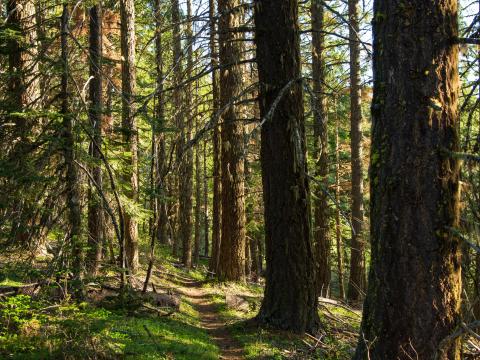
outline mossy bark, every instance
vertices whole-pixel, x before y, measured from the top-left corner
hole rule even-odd
[[[456,329],[459,319],[461,283],[461,253],[459,243],[450,230],[458,226],[459,216],[459,162],[445,155],[450,151],[458,151],[458,48],[451,40],[457,36],[457,2],[453,0],[442,1],[422,0],[403,2],[376,0],[374,4],[374,50],[373,54],[374,92],[372,107],[372,145],[370,174],[371,184],[371,237],[372,253],[368,292],[365,303],[360,339],[354,359],[433,359],[437,353],[439,359],[460,360],[459,341],[441,342]]]

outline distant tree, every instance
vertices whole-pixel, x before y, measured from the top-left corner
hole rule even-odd
[[[68,4],[64,4],[61,19],[61,59],[62,63],[61,84],[61,113],[63,118],[64,158],[66,169],[66,192],[68,212],[68,223],[70,228],[69,237],[73,262],[73,272],[77,288],[81,288],[81,283],[84,273],[84,258],[82,234],[82,214],[80,204],[79,178],[75,162],[75,145],[73,125],[73,117],[70,106],[71,100],[71,95],[69,91],[69,58],[68,37],[69,33],[68,24],[69,17]]]
[[[358,0],[348,0],[349,26],[350,72],[350,119],[351,129],[350,133],[351,147],[351,176],[352,180],[351,201],[352,233],[350,267],[350,274],[347,297],[350,301],[359,301],[365,288],[365,274],[364,251],[365,243],[362,235],[363,231],[364,214],[363,205],[363,174],[362,151],[362,123],[360,73],[360,42],[359,31]]]
[[[93,130],[93,140],[90,146],[90,152],[96,163],[92,169],[92,174],[96,185],[89,188],[88,229],[88,242],[89,248],[88,263],[90,272],[94,274],[98,271],[102,255],[102,250],[104,227],[104,210],[101,197],[96,195],[98,190],[102,191],[103,187],[101,160],[101,156],[103,119],[103,82],[102,59],[102,12],[100,3],[90,7],[89,14],[89,57],[90,61],[89,66],[91,79],[89,85],[89,113],[90,123]]]
[[[317,311],[317,294],[315,286],[315,268],[313,252],[310,236],[309,203],[309,186],[307,174],[302,84],[300,77],[300,60],[298,18],[298,2],[294,0],[261,0],[256,3],[254,15],[256,28],[257,58],[260,86],[260,112],[262,119],[269,115],[261,129],[261,158],[264,200],[266,256],[267,266],[264,298],[257,319],[262,323],[278,328],[303,333],[307,331],[315,331],[319,325],[319,319]]]
[[[220,163],[221,149],[220,126],[216,125],[213,130],[213,175],[213,193],[212,216],[212,251],[209,265],[210,271],[217,273],[220,251],[221,233],[221,165]],[[215,69],[218,65],[218,53],[216,43],[215,34],[217,28],[215,14],[215,0],[209,0],[209,10],[210,32],[209,38],[210,56],[210,61],[212,69],[212,117],[215,117],[220,107],[219,102],[220,91],[219,86],[219,71]]]
[[[136,81],[135,56],[136,37],[135,32],[135,9],[133,0],[120,0],[121,24],[121,41],[122,63],[122,128],[125,146],[125,150],[127,154],[126,163],[126,174],[125,179],[128,184],[127,196],[134,203],[138,203],[138,139],[135,103]],[[133,272],[137,270],[139,262],[138,257],[138,225],[134,214],[128,211],[124,215],[125,221],[126,257],[129,269]]]
[[[425,359],[460,360],[460,342],[458,338],[447,339],[459,325],[461,285],[461,261],[460,244],[452,229],[459,225],[459,162],[450,155],[458,149],[458,46],[451,41],[458,36],[457,1],[412,0],[407,3],[393,1],[375,0],[374,5],[373,40],[373,62],[374,90],[372,106],[372,139],[370,172],[371,186],[371,266],[359,342],[354,359]]]
[[[331,278],[330,259],[329,220],[329,212],[327,191],[328,187],[328,143],[327,114],[325,90],[325,59],[324,12],[322,3],[318,0],[312,0],[311,4],[312,40],[312,70],[314,99],[312,99],[314,112],[314,145],[315,175],[317,176],[319,183],[313,186],[315,199],[314,204],[314,240],[316,256],[317,272],[317,286],[318,294],[324,296],[328,296],[330,292],[330,282]]]

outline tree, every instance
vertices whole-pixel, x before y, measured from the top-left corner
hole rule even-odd
[[[312,64],[313,92],[315,96],[312,107],[314,110],[314,148],[315,170],[319,183],[314,186],[314,240],[316,256],[317,272],[317,286],[318,294],[322,296],[328,296],[330,292],[330,282],[331,278],[330,259],[329,220],[328,195],[327,196],[328,182],[328,144],[327,115],[325,91],[325,80],[324,27],[324,12],[322,3],[319,1],[312,0],[311,5],[312,29]]]
[[[165,127],[164,100],[162,95],[163,87],[163,78],[164,74],[163,67],[164,62],[163,57],[162,34],[161,30],[163,22],[163,17],[161,7],[161,0],[155,0],[155,23],[156,27],[155,40],[156,72],[156,88],[157,94],[156,98],[155,117],[154,121],[156,126],[152,128],[156,137],[155,146],[157,146],[155,163],[156,171],[156,197],[158,217],[157,222],[157,239],[160,243],[164,244],[168,243],[167,236],[168,219],[166,195],[167,195],[165,178],[166,176],[166,154]]]
[[[351,209],[352,225],[351,255],[350,262],[350,275],[347,295],[349,300],[354,301],[360,300],[365,286],[364,241],[362,236],[364,219],[363,208],[363,175],[362,152],[362,120],[361,103],[360,70],[360,46],[358,12],[358,0],[348,0],[349,24],[350,71],[350,118],[351,130],[350,134],[351,144],[351,158],[352,184],[351,197],[352,205]]]
[[[138,140],[135,103],[136,80],[135,61],[135,46],[136,42],[135,31],[135,9],[133,0],[120,0],[121,24],[121,42],[122,64],[122,128],[126,155],[126,168],[127,196],[135,205],[138,201]],[[126,251],[127,265],[132,272],[136,271],[138,267],[138,225],[134,214],[128,211],[124,214],[125,224],[125,229]]]
[[[192,87],[190,81],[185,89],[184,101],[185,113],[180,124],[180,128],[179,151],[181,154],[179,159],[180,163],[179,196],[179,234],[181,238],[182,248],[182,260],[183,264],[187,269],[191,267],[192,263],[192,215],[193,175],[193,151],[191,147],[185,148],[191,137],[193,119],[192,104]],[[187,0],[187,27],[186,31],[187,45],[187,61],[186,74],[189,79],[193,71],[193,45],[191,7],[191,0]]]
[[[451,152],[458,151],[458,46],[451,42],[458,34],[457,1],[444,2],[416,0],[405,3],[375,0],[373,32],[374,38],[373,60],[374,90],[372,106],[372,142],[370,175],[371,183],[371,243],[372,253],[368,290],[364,308],[360,339],[354,359],[431,359],[439,350],[438,359],[460,359],[460,344],[458,339],[442,341],[454,332],[459,321],[461,280],[460,245],[452,230],[459,224],[459,162],[451,157]]]
[[[101,4],[96,4],[90,8],[89,40],[90,76],[91,76],[89,92],[90,97],[89,110],[89,115],[90,121],[93,131],[93,140],[90,146],[90,152],[96,163],[93,167],[92,171],[93,181],[95,181],[95,186],[90,186],[89,191],[88,226],[88,236],[89,254],[88,259],[90,272],[94,274],[98,271],[102,255],[102,249],[104,226],[104,211],[101,197],[95,195],[97,191],[102,191],[102,173],[101,160],[102,132],[103,86],[102,57],[102,23]]]
[[[240,34],[233,30],[239,26],[242,18],[241,13],[242,9],[240,0],[218,0],[218,10],[220,14],[218,30],[219,34],[219,60],[221,65],[220,76],[220,105],[222,109],[221,124],[221,181],[222,197],[220,259],[218,266],[218,277],[223,280],[243,280],[245,276],[245,244],[246,240],[244,194],[244,163],[243,159],[244,149],[243,122],[241,121],[240,106],[235,103],[241,92],[242,86],[242,68],[239,62],[242,57],[242,47],[239,38]]]
[[[221,148],[221,143],[219,126],[215,124],[213,131],[213,193],[212,216],[212,252],[209,267],[210,271],[217,273],[220,252],[221,232],[221,166],[220,162]],[[210,32],[209,44],[210,48],[210,59],[212,70],[212,118],[216,116],[219,109],[219,97],[218,70],[215,69],[218,65],[218,55],[215,43],[216,24],[215,23],[215,0],[209,0],[209,10]]]
[[[68,86],[69,73],[68,44],[68,38],[69,32],[68,25],[69,13],[67,4],[64,4],[61,19],[61,59],[62,63],[61,84],[61,112],[63,119],[64,155],[64,159],[66,167],[66,191],[69,223],[70,229],[69,237],[72,253],[74,278],[77,283],[76,286],[80,290],[84,271],[84,257],[82,239],[82,216],[80,203],[79,179],[75,161],[75,145],[73,129],[73,118],[70,107],[70,96]]]
[[[299,32],[298,25],[297,0],[261,0],[256,3],[254,15],[256,30],[257,58],[260,86],[260,115],[265,120],[261,132],[261,160],[264,200],[266,256],[267,263],[265,292],[260,311],[257,317],[260,323],[267,324],[277,328],[303,333],[307,331],[315,331],[319,324],[315,284],[313,251],[310,236],[309,205],[309,186],[307,174],[303,104],[303,95],[300,74]]]

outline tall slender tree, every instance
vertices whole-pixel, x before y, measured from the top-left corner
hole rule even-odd
[[[183,71],[181,39],[180,16],[179,0],[171,0],[170,2],[172,15],[172,26],[173,68],[173,78],[175,84],[180,84],[182,80]],[[175,114],[175,124],[178,130],[180,130],[176,140],[176,150],[177,162],[183,156],[182,151],[182,135],[180,132],[184,125],[184,119],[183,98],[181,89],[177,85],[173,91],[173,103]],[[179,256],[179,246],[182,241],[183,244],[182,235],[182,231],[179,226],[178,232],[172,231],[175,233],[173,237],[173,256]],[[175,211],[177,220],[182,217],[183,205],[182,205],[172,207]],[[172,180],[172,184],[174,188],[180,190],[179,186],[180,180],[178,176],[175,176]],[[171,230],[175,230],[174,225]]]
[[[362,123],[360,73],[360,44],[359,29],[358,0],[348,0],[349,26],[350,71],[350,118],[351,130],[350,134],[351,144],[351,160],[352,184],[351,197],[352,205],[351,209],[352,225],[351,253],[350,264],[350,274],[347,297],[351,301],[356,301],[360,300],[365,287],[364,240],[362,235],[364,218],[363,201],[363,174],[362,151]]]
[[[317,309],[317,295],[315,287],[315,269],[313,252],[310,235],[309,204],[309,185],[307,173],[302,84],[300,77],[300,54],[298,20],[298,2],[294,0],[261,0],[256,3],[254,14],[256,29],[257,59],[260,85],[260,115],[265,120],[261,132],[261,160],[264,198],[266,257],[267,263],[265,292],[260,311],[257,317],[260,322],[279,328],[302,333],[316,330],[319,324]]]
[[[95,194],[103,188],[101,160],[102,133],[103,117],[102,111],[103,105],[103,83],[102,60],[102,15],[101,4],[96,4],[89,9],[89,52],[90,64],[89,64],[91,80],[89,84],[89,117],[93,132],[93,140],[90,146],[90,152],[96,163],[92,169],[92,175],[95,182],[95,186],[90,186],[89,193],[88,224],[88,240],[89,250],[88,259],[89,271],[94,274],[98,271],[101,259],[102,253],[104,226],[104,211],[102,201],[100,196]]]
[[[373,54],[374,92],[372,106],[372,140],[370,174],[371,184],[371,233],[372,255],[368,289],[364,310],[359,342],[354,359],[428,359],[455,360],[460,359],[460,342],[458,338],[448,338],[458,326],[460,307],[461,279],[460,245],[452,230],[459,225],[459,162],[450,155],[458,149],[458,46],[451,41],[458,36],[457,1],[412,0],[406,3],[376,0],[374,4],[375,20],[373,24],[374,45]]]
[[[218,125],[215,125],[213,131],[213,192],[212,215],[212,250],[211,259],[209,265],[210,271],[215,273],[217,272],[220,252],[221,232],[221,166],[220,162],[221,150],[220,130]],[[210,54],[210,59],[212,70],[212,117],[215,118],[220,107],[219,102],[219,93],[220,93],[218,81],[218,55],[215,37],[216,31],[215,0],[209,0],[210,40],[209,38]]]
[[[82,237],[82,216],[80,204],[79,178],[75,162],[75,152],[74,148],[75,144],[73,125],[73,117],[71,112],[70,103],[71,102],[68,83],[69,75],[69,57],[68,40],[69,32],[68,23],[69,17],[68,4],[64,3],[61,19],[61,59],[62,63],[61,84],[61,113],[63,117],[64,157],[66,168],[66,190],[69,224],[70,228],[69,237],[72,251],[73,265],[73,271],[77,289],[81,289],[81,283],[84,273],[84,257]]]
[[[179,234],[181,238],[182,246],[182,257],[183,263],[186,268],[190,268],[192,264],[192,215],[193,205],[192,201],[193,191],[193,152],[192,147],[184,148],[191,138],[193,120],[192,97],[192,87],[190,81],[185,89],[184,99],[185,105],[184,123],[181,124],[180,131],[179,151],[181,152],[180,167],[179,192]],[[187,78],[191,78],[193,71],[193,46],[191,0],[187,0],[187,13],[186,28],[187,50],[187,59],[186,74]]]
[[[167,193],[165,177],[166,177],[166,152],[165,129],[165,115],[164,106],[165,102],[162,95],[163,89],[163,81],[164,73],[163,66],[164,62],[163,57],[162,27],[163,25],[162,0],[155,0],[155,24],[156,28],[155,37],[156,75],[156,90],[157,90],[155,111],[154,130],[156,137],[155,146],[157,146],[155,163],[156,173],[157,230],[157,240],[161,243],[165,245],[168,241],[167,231],[168,227],[168,222],[167,203],[166,199]]]
[[[122,64],[122,128],[126,154],[128,154],[126,160],[126,176],[125,181],[128,185],[127,196],[135,205],[138,201],[138,147],[137,124],[135,116],[136,111],[135,106],[136,79],[135,58],[136,35],[135,34],[135,9],[133,0],[120,0],[121,24],[121,42]],[[125,222],[126,257],[129,269],[134,273],[138,267],[138,225],[135,215],[127,211],[124,216]]]
[[[324,10],[321,0],[312,0],[311,5],[312,39],[312,64],[313,92],[315,96],[312,100],[314,112],[314,146],[315,174],[319,182],[313,187],[314,191],[314,239],[317,269],[317,286],[318,294],[324,296],[328,296],[330,292],[330,282],[331,278],[330,259],[329,220],[328,195],[327,196],[328,182],[328,144],[327,115],[325,91],[325,67],[324,22]]]
[[[243,9],[240,0],[218,0],[219,20],[219,61],[222,66],[220,72],[220,106],[223,110],[221,118],[221,155],[222,203],[222,221],[220,252],[220,260],[218,266],[218,277],[223,280],[243,280],[245,276],[245,243],[246,239],[244,197],[244,168],[243,155],[244,151],[243,122],[241,121],[240,106],[235,104],[236,98],[240,95],[242,86],[242,67],[238,64],[242,57],[242,47],[239,38],[241,34],[233,29],[240,27]]]

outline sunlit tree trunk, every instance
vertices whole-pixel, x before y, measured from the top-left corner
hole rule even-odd
[[[185,113],[183,117],[184,122],[180,127],[180,132],[179,151],[181,151],[180,167],[179,192],[179,235],[181,239],[182,247],[182,262],[186,268],[190,268],[192,264],[192,211],[193,206],[192,202],[193,190],[193,151],[191,147],[184,149],[191,137],[193,116],[192,105],[192,93],[193,89],[190,83],[186,86],[184,99],[185,103]],[[187,19],[186,23],[187,53],[187,62],[186,73],[187,79],[191,77],[193,70],[192,28],[191,9],[191,0],[187,0]]]
[[[314,192],[314,242],[316,257],[317,279],[317,290],[319,295],[327,297],[330,293],[330,282],[331,278],[330,259],[329,220],[329,216],[328,197],[327,193],[328,187],[328,140],[327,117],[325,90],[325,82],[324,25],[324,13],[321,1],[312,0],[311,5],[312,29],[312,60],[313,92],[315,96],[312,107],[314,110],[314,147],[315,175],[319,182],[313,186]]]
[[[126,153],[128,154],[125,159],[126,163],[126,181],[128,184],[127,196],[134,203],[138,203],[138,142],[135,99],[136,87],[135,52],[136,41],[135,28],[135,9],[133,0],[120,0],[121,24],[121,40],[122,64],[122,128]],[[126,259],[129,268],[134,274],[138,267],[138,226],[135,214],[127,211],[124,216],[125,220]]]
[[[155,21],[156,27],[155,40],[156,70],[156,89],[157,91],[155,113],[155,125],[154,129],[156,136],[156,172],[157,214],[157,240],[162,244],[168,244],[168,222],[167,203],[166,199],[167,193],[165,177],[166,167],[166,157],[165,128],[164,100],[162,95],[163,87],[163,78],[164,74],[163,67],[163,52],[162,37],[163,15],[161,6],[162,0],[155,0]]]
[[[220,165],[221,150],[220,127],[216,124],[213,131],[213,192],[212,215],[212,252],[209,267],[212,272],[217,273],[220,252],[221,232],[221,164]],[[220,91],[218,81],[219,70],[215,70],[218,65],[218,57],[217,48],[215,42],[216,25],[215,14],[215,0],[209,0],[210,41],[210,58],[211,66],[213,70],[212,75],[212,116],[215,117],[219,109],[219,97]]]
[[[240,94],[242,86],[242,68],[238,63],[242,57],[242,49],[241,42],[237,39],[242,35],[231,30],[239,26],[242,18],[239,0],[218,0],[218,10],[220,14],[219,23],[219,60],[222,67],[220,71],[220,108],[225,108],[221,117],[221,155],[222,203],[222,221],[220,252],[218,268],[218,278],[224,280],[243,280],[245,276],[245,235],[244,182],[244,165],[243,160],[244,138],[243,123],[241,119],[240,106],[234,104],[235,98]]]
[[[450,155],[459,149],[458,130],[458,46],[450,41],[458,36],[457,1],[412,0],[407,3],[392,1],[374,0],[373,50],[374,93],[372,103],[372,139],[370,172],[371,196],[371,267],[358,347],[354,359],[421,359],[460,360],[460,338],[443,341],[458,328],[460,311],[461,277],[461,246],[452,229],[459,227],[459,162]]]

